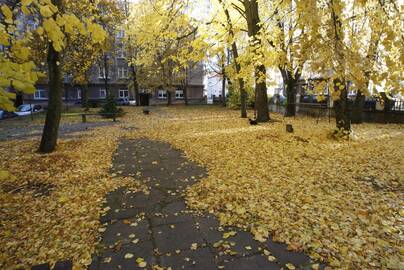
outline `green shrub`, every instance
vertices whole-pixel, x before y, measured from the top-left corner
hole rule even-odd
[[[118,116],[122,116],[124,113],[123,109],[118,107],[116,103],[115,99],[113,95],[108,95],[106,101],[106,103],[104,104],[99,112],[101,114],[103,114],[103,117],[108,118],[112,118],[114,113],[115,114]]]

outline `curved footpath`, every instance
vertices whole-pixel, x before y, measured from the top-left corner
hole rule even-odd
[[[101,222],[106,225],[106,229],[103,233],[101,242],[102,247],[93,260],[90,269],[108,270],[113,269],[151,269],[152,265],[157,265],[166,269],[196,269],[200,270],[221,269],[243,270],[252,269],[286,269],[295,267],[297,269],[310,269],[313,263],[306,254],[287,251],[286,246],[269,240],[265,243],[256,242],[250,233],[227,227],[220,227],[217,219],[211,215],[199,216],[193,214],[186,206],[182,194],[186,188],[207,175],[206,170],[186,158],[182,152],[172,148],[169,144],[144,139],[122,140],[113,158],[113,172],[125,176],[134,176],[143,181],[149,187],[150,193],[134,192],[121,188],[107,195],[107,203],[108,211],[106,215],[101,217]],[[223,234],[230,231],[237,232],[232,236],[223,239]]]

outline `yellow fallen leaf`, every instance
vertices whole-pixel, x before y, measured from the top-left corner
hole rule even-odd
[[[139,257],[136,259],[136,263],[137,263],[139,267],[143,268],[147,266],[147,264],[144,260],[143,258]]]
[[[234,236],[238,233],[234,231],[231,231],[223,233],[223,238],[226,239],[230,237]]]
[[[285,266],[290,270],[294,270],[297,268],[291,263],[287,263]]]
[[[272,256],[268,256],[268,258],[267,256],[268,260],[272,262],[276,260],[276,257]]]
[[[134,257],[135,256],[131,253],[126,253],[124,257],[126,259],[130,259]]]

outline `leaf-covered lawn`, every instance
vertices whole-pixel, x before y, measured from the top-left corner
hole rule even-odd
[[[291,249],[307,251],[313,258],[327,260],[333,269],[402,269],[403,241],[402,237],[404,212],[403,208],[404,130],[402,125],[363,124],[354,127],[356,140],[350,141],[336,141],[329,136],[335,124],[324,120],[317,124],[315,118],[286,119],[278,115],[272,115],[274,122],[253,127],[247,125],[247,121],[238,118],[238,112],[213,109],[205,112],[202,108],[183,111],[169,110],[175,119],[162,123],[147,131],[144,135],[169,141],[186,152],[188,156],[208,167],[209,177],[192,187],[188,194],[188,203],[195,208],[212,212],[219,216],[222,224],[239,226],[252,231],[259,241],[271,234],[278,241],[286,242]],[[286,133],[285,123],[293,123],[295,134]]]
[[[102,129],[92,132],[92,135],[77,139],[65,140],[60,140],[57,151],[49,155],[43,155],[36,153],[39,141],[35,140],[0,142],[0,151],[1,155],[0,166],[0,269],[15,269],[19,267],[27,267],[46,262],[53,263],[57,261],[72,258],[77,269],[82,269],[91,262],[91,255],[94,251],[98,239],[99,217],[102,212],[102,204],[106,193],[115,189],[120,186],[125,185],[135,189],[139,188],[136,182],[129,178],[112,178],[109,172],[112,154],[117,144],[117,137],[120,133],[117,128],[109,127],[107,137]],[[11,172],[11,176],[6,174],[4,170]]]
[[[317,124],[315,119],[301,117],[286,119],[278,115],[271,115],[276,121],[254,127],[248,125],[246,120],[238,118],[239,112],[216,107],[160,108],[147,116],[142,115],[139,108],[125,108],[128,112],[117,127],[105,127],[92,131],[92,135],[60,141],[57,152],[46,156],[35,153],[38,141],[33,140],[0,142],[0,168],[11,172],[15,177],[2,177],[0,197],[0,266],[7,269],[18,264],[27,265],[73,257],[76,266],[81,267],[88,264],[99,234],[99,218],[105,193],[121,185],[131,184],[140,189],[132,179],[112,179],[108,171],[119,136],[144,137],[166,141],[181,149],[192,159],[204,164],[209,169],[209,177],[189,189],[187,199],[191,207],[216,214],[224,225],[235,225],[252,231],[259,241],[271,234],[276,240],[288,243],[291,249],[304,250],[314,258],[328,261],[333,269],[398,269],[402,268],[403,196],[404,132],[403,125],[388,125],[366,124],[354,127],[356,139],[351,141],[336,141],[328,136],[335,125],[324,120]],[[37,196],[37,190],[45,184],[50,184],[53,189],[48,196]],[[285,123],[293,123],[295,134],[286,133]]]

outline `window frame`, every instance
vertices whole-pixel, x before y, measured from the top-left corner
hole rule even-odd
[[[106,89],[99,89],[99,98],[102,99],[106,99]],[[105,93],[103,95],[100,93]]]
[[[33,98],[35,100],[47,100],[48,98],[49,97],[45,97],[47,96],[43,94],[49,91],[45,90],[46,89],[36,89],[34,93]],[[37,93],[39,93],[39,96],[37,96]]]
[[[127,79],[129,78],[128,74],[129,76],[128,68],[122,67],[118,67],[118,78],[121,79]]]
[[[129,100],[129,90],[127,89],[119,89],[118,94],[119,98],[128,98]],[[125,93],[124,94],[124,96],[121,96],[121,93]],[[127,95],[125,95],[126,92]]]
[[[162,90],[158,90],[157,97],[159,99],[167,99],[168,97],[168,95],[167,90],[160,89]]]
[[[178,89],[175,91],[175,98],[178,99],[184,99],[184,90]],[[180,95],[176,95],[179,93],[182,93]]]
[[[108,76],[107,78],[105,72],[105,68],[100,66],[98,68],[98,78],[101,79],[107,79],[111,78]]]

